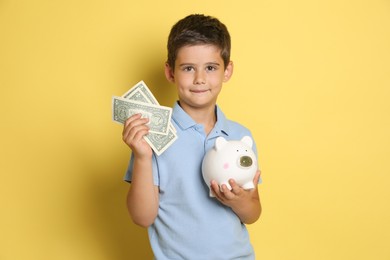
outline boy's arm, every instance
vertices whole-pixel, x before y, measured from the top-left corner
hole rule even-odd
[[[154,185],[152,170],[152,152],[151,148],[143,138],[144,135],[148,133],[149,129],[147,126],[148,118],[141,118],[140,114],[132,116],[125,122],[122,135],[123,140],[131,149],[134,155],[133,171],[131,185],[127,197],[127,204],[128,210],[134,223],[141,226],[146,227],[150,226],[154,221],[157,215],[159,202],[158,187]]]
[[[231,207],[232,209],[244,224],[251,224],[257,221],[261,214],[262,209],[261,206],[260,198],[257,187],[260,176],[260,171],[258,171],[255,176],[253,181],[256,188],[248,190],[245,190],[238,185],[234,180],[228,180],[233,190],[229,190],[225,184],[221,186],[222,192],[219,186],[215,181],[212,181],[211,185],[213,192],[218,200],[225,205]]]
[[[157,215],[158,210],[159,198],[158,192],[159,194],[158,186],[155,186],[153,182],[152,167],[152,159],[148,160],[138,159],[135,156],[133,167],[133,173],[131,185],[127,197],[127,204],[128,210],[132,219],[134,223],[143,227],[147,227],[151,225],[154,221]]]

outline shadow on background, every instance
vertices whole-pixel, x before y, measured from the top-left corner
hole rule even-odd
[[[123,176],[128,164],[130,151],[125,144],[121,144],[124,152],[118,150],[110,152],[111,157],[99,162],[99,158],[94,158],[84,161],[87,165],[87,176],[91,176],[87,182],[88,186],[85,192],[88,196],[84,213],[86,217],[85,222],[89,224],[89,229],[96,238],[96,242],[104,255],[105,259],[115,260],[132,259],[152,259],[153,255],[149,243],[147,233],[147,229],[139,227],[133,223],[127,211],[126,204],[126,196],[130,185],[123,180]],[[141,67],[147,67],[148,69],[139,72],[140,80],[144,80],[155,96],[161,105],[172,106],[176,100],[176,92],[175,87],[166,80],[164,73],[164,59],[160,56],[160,62],[152,62],[147,60],[139,61]],[[121,129],[117,131],[120,140]],[[148,57],[153,57],[153,55],[148,55]],[[89,219],[93,215],[93,220]],[[134,83],[129,82],[130,86]]]
[[[129,259],[152,259],[153,255],[149,245],[146,229],[137,226],[133,224],[126,207],[126,194],[130,185],[122,180],[128,159],[126,155],[117,159],[108,160],[105,166],[98,163],[90,163],[86,175],[93,177],[88,180],[84,193],[86,194],[84,208],[82,208],[84,221],[88,226],[88,230],[94,239],[93,243],[97,245],[102,255],[102,259],[118,260]],[[95,164],[95,168],[90,166]]]

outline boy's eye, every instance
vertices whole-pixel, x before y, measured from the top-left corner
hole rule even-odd
[[[194,70],[195,69],[191,66],[187,66],[183,68],[183,70],[189,72]]]
[[[217,69],[215,66],[207,66],[206,69],[208,71],[213,71]]]

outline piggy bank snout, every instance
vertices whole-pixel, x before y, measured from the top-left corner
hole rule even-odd
[[[240,167],[247,168],[247,167],[251,167],[253,163],[253,161],[251,157],[249,156],[241,156],[239,159],[239,163]]]

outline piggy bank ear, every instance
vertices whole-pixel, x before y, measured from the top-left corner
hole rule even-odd
[[[223,149],[224,146],[228,143],[226,139],[223,137],[219,137],[216,139],[215,146],[216,150],[218,151],[222,149]]]
[[[245,136],[240,140],[247,145],[252,148],[253,144],[253,141],[251,137],[249,136]]]

